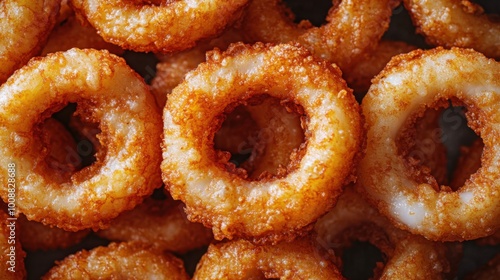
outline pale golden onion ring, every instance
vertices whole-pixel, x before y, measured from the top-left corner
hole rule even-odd
[[[396,56],[376,78],[368,93],[363,100],[362,107],[368,129],[367,150],[366,155],[359,165],[359,179],[356,184],[373,204],[399,227],[424,236],[430,240],[456,241],[473,239],[489,235],[499,228],[500,210],[500,166],[498,141],[500,113],[500,63],[488,58],[472,50],[454,48],[450,50],[437,48],[429,51],[416,50],[405,55]],[[413,180],[411,173],[412,169],[410,164],[398,155],[396,138],[405,123],[411,116],[428,107],[432,107],[449,98],[455,105],[464,105],[468,111],[466,115],[470,125],[483,140],[485,145],[482,157],[482,167],[457,191],[435,189],[431,185]]]
[[[33,59],[0,87],[0,121],[1,173],[7,174],[6,168],[10,162],[16,163],[16,201],[18,210],[26,215],[29,220],[33,220],[72,231],[88,228],[99,229],[122,211],[132,208],[161,184],[159,165],[161,158],[160,150],[161,118],[153,98],[143,80],[119,58],[106,51],[72,49],[66,52],[50,54],[46,57]],[[104,148],[98,151],[95,163],[73,174],[70,181],[60,184],[51,179],[52,170],[45,161],[46,151],[33,128],[68,103],[78,103],[77,113],[91,123],[99,123],[101,132],[98,137]],[[5,201],[8,197],[7,188],[1,188],[0,194]],[[2,183],[7,186],[7,177],[2,175]]]
[[[183,50],[192,47],[200,40],[218,35],[230,24],[240,17],[248,0],[205,0],[183,1],[162,1],[158,4],[134,3],[130,1],[116,0],[101,1],[97,0],[70,0],[70,4],[78,15],[87,19],[97,30],[100,35],[107,41],[120,46],[125,49],[143,52],[171,52]]]
[[[254,45],[234,44],[223,54],[218,51],[211,52],[208,60],[186,76],[185,80],[172,91],[164,110],[164,135],[162,171],[164,181],[173,198],[184,200],[189,220],[201,222],[212,228],[216,239],[242,237],[263,242],[276,242],[283,239],[292,239],[298,234],[303,232],[320,216],[333,206],[345,183],[353,180],[352,174],[363,138],[359,107],[336,66],[315,60],[303,47],[289,45],[267,46],[263,44]],[[302,106],[308,119],[306,126],[306,144],[296,168],[282,178],[270,178],[259,181],[248,181],[227,169],[227,159],[219,158],[213,147],[214,135],[222,121],[223,113],[226,107],[264,93]]]
[[[315,230],[318,234],[318,242],[327,248],[333,250],[337,256],[341,257],[341,250],[347,248],[352,241],[367,241],[378,248],[384,255],[386,260],[383,266],[377,266],[378,271],[374,271],[374,279],[444,279],[450,271],[450,265],[446,257],[447,249],[444,244],[430,241],[422,237],[399,229],[393,226],[390,221],[380,214],[377,209],[370,206],[361,196],[351,188],[347,188],[340,197],[334,209],[318,220],[315,225]],[[366,269],[360,266],[361,270]]]
[[[493,58],[500,59],[500,23],[486,15],[481,7],[469,0],[404,0],[405,7],[409,12],[418,32],[424,35],[428,43],[436,46],[473,48],[487,56]]]
[[[207,252],[202,258],[198,264],[193,279],[236,279],[330,279],[334,280],[339,279],[343,279],[334,263],[334,256],[325,251],[319,245],[307,238],[302,238],[290,243],[282,242],[275,245],[255,245],[248,241],[244,240],[240,240],[210,245]]]
[[[280,43],[297,42],[309,49],[316,56],[337,64],[343,71],[347,71],[367,53],[371,53],[388,27],[393,8],[399,4],[401,0],[351,0],[331,1],[335,4],[329,11],[326,19],[327,23],[319,27],[314,27],[309,21],[303,21],[298,24],[294,23],[289,11],[280,0],[253,0],[250,4],[247,12],[242,22],[242,30],[250,41],[259,41],[267,43]]]
[[[105,247],[98,247],[89,251],[83,250],[67,257],[63,260],[58,262],[42,279],[139,279],[187,280],[189,278],[185,271],[183,262],[171,254],[153,249],[146,245],[139,243],[127,242],[129,243],[112,243]]]
[[[0,84],[6,81],[9,76],[17,69],[24,65],[31,58],[39,53],[43,47],[56,20],[56,16],[59,9],[60,0],[32,1],[8,0],[2,0],[0,4],[0,36]]]

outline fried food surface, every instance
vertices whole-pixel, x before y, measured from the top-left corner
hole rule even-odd
[[[234,44],[225,54],[215,51],[210,54],[207,62],[188,74],[184,82],[177,86],[169,97],[164,112],[164,135],[162,173],[165,184],[174,198],[184,200],[189,220],[201,222],[212,228],[216,239],[240,237],[248,238],[257,242],[276,242],[284,239],[289,240],[308,229],[311,223],[333,206],[345,183],[352,180],[353,168],[358,157],[363,140],[363,136],[358,104],[340,76],[340,70],[334,66],[316,60],[302,47],[287,45],[268,46],[263,44],[254,45]],[[266,178],[262,180],[250,181],[239,175],[238,171],[227,164],[227,158],[219,158],[213,147],[213,138],[222,121],[220,117],[228,105],[237,104],[262,93],[302,106],[307,119],[304,148],[297,153],[295,169],[282,178]]]

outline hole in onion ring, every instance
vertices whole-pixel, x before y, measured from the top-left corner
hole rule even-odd
[[[480,166],[480,160],[482,152],[482,141],[468,125],[463,106],[454,106],[448,101],[441,101],[432,108],[426,108],[424,112],[417,113],[408,119],[404,127],[398,135],[398,149],[401,156],[406,159],[413,178],[419,182],[429,184],[437,190],[457,191],[465,182]],[[476,138],[478,143],[473,145]]]
[[[349,247],[345,249],[342,258],[343,262],[342,275],[348,279],[353,279],[351,280],[360,279],[377,279],[373,275],[377,273],[375,271],[383,262],[383,255],[381,251],[375,246],[368,242],[354,241]]]
[[[77,107],[75,103],[70,103],[60,110],[54,113],[35,128],[35,134],[39,135],[41,144],[46,155],[45,161],[49,169],[53,171],[53,179],[60,183],[69,182],[73,174],[93,164],[96,160],[96,151],[102,148],[96,135],[101,132],[96,123],[85,121],[76,113]]]
[[[300,152],[303,148],[304,136],[302,115],[303,111],[301,107],[286,101],[281,101],[267,95],[260,95],[240,103],[228,106],[221,128],[214,135],[214,147],[218,152],[218,157],[228,161],[227,167],[229,171],[240,175],[251,180],[257,180],[274,176],[279,178],[289,173],[300,159]]]
[[[289,0],[284,0],[284,4],[290,9],[295,16],[294,23],[299,23],[303,21],[308,21],[314,26],[318,27],[326,23],[326,19],[329,9],[331,9],[334,1],[330,0],[305,1]],[[335,6],[339,6],[337,2]]]
[[[327,244],[321,244],[326,248],[331,248],[340,259],[339,261],[343,276],[348,279],[379,279],[389,258],[393,255],[395,248],[384,230],[376,225],[371,223],[363,223],[358,225],[352,225],[343,230],[340,234],[328,237],[328,239],[320,242],[327,242]]]

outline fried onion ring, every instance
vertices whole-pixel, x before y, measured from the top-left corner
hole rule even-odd
[[[308,229],[313,222],[333,205],[345,182],[353,180],[352,173],[363,139],[359,108],[351,91],[340,77],[340,70],[333,65],[317,61],[303,47],[288,45],[268,46],[261,44],[250,46],[235,43],[224,54],[217,51],[210,53],[208,61],[188,74],[184,82],[177,86],[169,97],[164,110],[164,140],[162,169],[163,179],[173,198],[184,200],[189,220],[201,222],[212,229],[216,239],[242,237],[264,242],[276,242],[283,239],[291,239]],[[271,178],[250,182],[228,168],[227,159],[219,158],[213,147],[214,135],[220,125],[225,107],[264,93],[302,106],[307,117],[306,134],[306,144],[295,169],[282,178]],[[316,207],[309,207],[313,200]]]
[[[242,22],[242,32],[248,36],[248,40],[269,43],[280,43],[297,42],[309,49],[315,56],[336,63],[344,72],[364,57],[365,53],[371,53],[379,40],[388,27],[392,11],[400,2],[399,0],[343,0],[336,6],[337,1],[332,1],[334,5],[329,11],[326,19],[327,23],[319,27],[314,27],[309,21],[303,21],[297,25],[293,21],[292,12],[286,9],[285,5],[280,0],[253,0],[250,4],[247,12]]]
[[[65,52],[50,54],[46,57],[33,59],[0,87],[0,137],[2,174],[7,174],[6,168],[9,161],[16,164],[18,210],[26,215],[28,219],[72,231],[88,228],[99,229],[121,212],[132,208],[161,185],[159,164],[161,160],[160,142],[161,132],[161,118],[154,100],[143,80],[119,58],[106,51],[72,49]],[[47,151],[33,128],[68,103],[78,103],[77,114],[90,123],[99,123],[101,132],[98,136],[103,148],[96,155],[96,162],[72,175],[69,181],[60,184],[51,179],[52,170],[45,161]],[[5,201],[8,197],[7,188],[1,188],[0,194]],[[2,184],[7,185],[7,176],[1,176]]]
[[[364,100],[362,106],[368,128],[367,151],[359,166],[358,188],[367,196],[368,200],[399,227],[424,236],[430,240],[451,241],[469,240],[489,235],[499,228],[500,210],[500,164],[497,140],[499,132],[496,124],[500,118],[500,112],[497,108],[500,98],[500,64],[492,59],[488,59],[481,54],[472,50],[454,48],[447,50],[438,48],[428,51],[417,50],[405,55],[396,56],[376,78]],[[398,133],[408,119],[429,107],[438,105],[444,100],[451,100],[454,105],[463,105],[468,111],[466,115],[471,128],[481,137],[485,145],[482,157],[482,166],[464,185],[455,192],[446,187],[440,191],[428,183],[415,181],[412,177],[412,166],[399,155],[396,140]]]
[[[83,250],[67,257],[63,260],[58,262],[42,279],[144,279],[187,280],[189,278],[185,271],[183,261],[170,254],[150,248],[143,244],[130,242],[128,243],[112,243],[105,247],[98,247],[89,251]]]
[[[483,9],[478,5],[468,0],[404,0],[405,7],[410,13],[412,20],[417,27],[417,31],[425,36],[427,42],[432,45],[448,47],[457,47],[472,48],[492,58],[500,59],[500,22],[497,21],[485,14]]]
[[[267,245],[259,246],[245,240],[238,240],[214,245],[210,245],[207,252],[202,258],[198,264],[193,279],[267,279],[271,278],[282,279],[343,279],[340,273],[335,265],[333,256],[324,251],[314,242],[307,238],[303,238],[290,243],[282,242],[275,245]]]
[[[194,46],[197,41],[218,35],[230,24],[240,17],[249,0],[216,1],[198,0],[189,2],[183,1],[161,1],[161,5],[147,4],[141,1],[110,0],[106,1],[90,0],[71,0],[70,4],[77,14],[89,21],[106,41],[120,46],[125,49],[143,52],[171,52],[184,50]]]
[[[152,198],[147,198],[144,202],[132,210],[124,213],[112,221],[109,228],[97,232],[98,236],[115,241],[135,241],[150,244],[159,249],[174,252],[183,253],[209,244],[213,239],[213,235],[209,229],[198,223],[193,223],[188,221],[184,212],[182,203],[171,199],[161,200],[156,200]]]
[[[385,261],[383,266],[379,264],[375,269],[373,279],[444,279],[450,271],[450,264],[446,258],[447,250],[445,244],[430,241],[420,236],[395,228],[388,219],[381,215],[376,209],[368,205],[361,195],[348,187],[340,197],[334,209],[318,220],[315,225],[315,230],[318,234],[319,243],[327,249],[333,249],[338,257],[342,256],[342,250],[348,247],[354,241],[367,241],[375,246],[383,253]]]
[[[50,32],[55,24],[57,13],[59,9],[60,0],[34,1],[6,0],[0,2],[0,34],[0,84],[6,81],[9,76],[16,70],[29,61],[29,59],[40,52],[48,37]]]

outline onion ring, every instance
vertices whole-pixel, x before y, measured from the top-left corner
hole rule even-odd
[[[105,247],[98,247],[89,251],[83,250],[67,257],[63,260],[58,262],[42,279],[67,279],[68,277],[74,279],[166,279],[187,280],[189,278],[184,269],[183,261],[168,253],[163,252],[150,248],[143,244],[130,242],[128,243],[112,243]]]
[[[472,50],[454,48],[450,50],[438,48],[428,51],[417,50],[405,55],[396,56],[377,77],[365,98],[362,105],[368,129],[367,152],[360,164],[358,186],[372,204],[393,221],[398,227],[423,236],[431,240],[450,241],[469,240],[489,235],[499,228],[500,208],[500,194],[497,190],[500,186],[500,162],[496,135],[499,133],[495,127],[500,110],[495,109],[500,98],[500,63],[486,57]],[[460,188],[455,192],[445,189],[441,191],[426,183],[418,182],[412,179],[412,167],[397,153],[396,136],[406,121],[425,106],[431,107],[449,98],[456,105],[464,105],[468,111],[467,116],[469,124],[483,140],[485,146],[482,158],[482,167]]]
[[[34,1],[5,0],[0,2],[0,30],[4,30],[0,34],[0,84],[4,83],[11,74],[17,69],[24,65],[31,58],[40,52],[49,35],[49,34],[55,23],[57,13],[59,9],[60,0]]]
[[[15,162],[17,181],[17,208],[30,219],[71,231],[75,231],[87,228],[99,229],[122,211],[133,208],[161,184],[159,165],[161,160],[160,148],[161,118],[155,103],[142,79],[126,65],[124,60],[105,51],[72,49],[66,52],[50,54],[46,57],[33,59],[0,87],[0,120],[1,172],[7,174],[6,170],[8,162]],[[67,103],[78,103],[77,113],[89,123],[99,123],[102,133],[98,136],[104,149],[97,152],[95,163],[73,174],[70,181],[60,184],[50,178],[52,171],[45,161],[46,151],[33,128]],[[1,188],[0,194],[5,201],[8,197],[7,188]],[[2,175],[1,180],[6,186],[7,178]]]
[[[342,279],[341,275],[334,263],[333,256],[324,251],[314,242],[306,238],[302,238],[290,243],[282,242],[275,245],[267,245],[259,246],[245,240],[240,240],[217,244],[210,245],[207,252],[202,258],[198,264],[193,279],[267,279],[271,278],[282,279]]]
[[[25,253],[22,249],[21,244],[18,237],[16,237],[16,229],[18,225],[14,218],[4,212],[3,207],[0,211],[0,227],[1,225],[0,234],[0,261],[3,265],[0,274],[0,278],[8,280],[21,279],[26,279],[26,271],[24,263]],[[12,217],[12,221],[8,219]]]
[[[336,256],[342,256],[341,251],[353,241],[368,241],[379,249],[386,258],[385,265],[376,267],[373,279],[444,279],[450,272],[450,265],[446,257],[447,249],[443,243],[433,242],[421,237],[396,228],[374,208],[370,207],[362,197],[352,189],[347,188],[340,197],[334,209],[318,220],[315,225],[315,230],[318,234],[319,243],[327,249],[334,249]]]
[[[347,71],[356,63],[361,60],[366,53],[372,53],[377,43],[388,27],[392,11],[400,2],[399,0],[342,0],[339,5],[335,5],[337,1],[332,1],[334,5],[328,12],[327,23],[319,27],[314,27],[309,21],[303,21],[297,25],[293,21],[293,16],[288,16],[293,13],[285,8],[282,2],[277,0],[254,0],[250,4],[242,23],[243,34],[247,35],[249,41],[259,41],[267,43],[280,43],[297,42],[309,49],[317,57],[336,63],[343,71]]]
[[[475,4],[468,0],[404,0],[405,7],[410,13],[412,20],[417,27],[417,32],[423,34],[429,44],[439,46],[473,48],[489,57],[493,58],[500,59],[500,22],[494,20],[484,13],[483,9],[479,5]]]
[[[311,224],[334,204],[345,182],[353,180],[352,174],[363,138],[359,108],[351,91],[340,77],[340,70],[334,66],[316,60],[302,47],[289,45],[267,46],[263,44],[254,45],[234,44],[223,54],[218,51],[210,52],[208,61],[188,74],[184,82],[177,86],[169,97],[164,110],[164,140],[162,169],[163,179],[173,198],[183,200],[189,220],[201,222],[212,229],[216,239],[239,237],[249,238],[257,242],[276,242],[283,239],[291,239],[309,229]],[[302,152],[296,168],[283,178],[272,178],[260,181],[248,181],[229,170],[224,158],[219,158],[213,147],[213,138],[222,120],[221,116],[227,106],[240,102],[263,93],[303,106],[304,112],[308,119],[306,137],[306,147]],[[315,207],[310,207],[311,200],[315,202]]]
[[[184,212],[182,203],[170,199],[164,200],[156,200],[152,198],[147,198],[144,202],[132,210],[122,214],[112,221],[110,227],[97,232],[97,235],[108,240],[119,241],[135,241],[149,244],[158,249],[174,252],[182,253],[208,245],[214,239],[211,230],[198,223],[192,223],[188,221]]]
[[[199,40],[219,35],[230,24],[240,17],[249,0],[218,1],[196,0],[191,2],[181,1],[164,1],[159,5],[149,4],[139,1],[110,0],[106,1],[90,0],[71,0],[70,4],[78,15],[89,21],[97,30],[100,35],[108,42],[119,45],[123,48],[141,52],[170,52],[179,51],[193,47]]]

